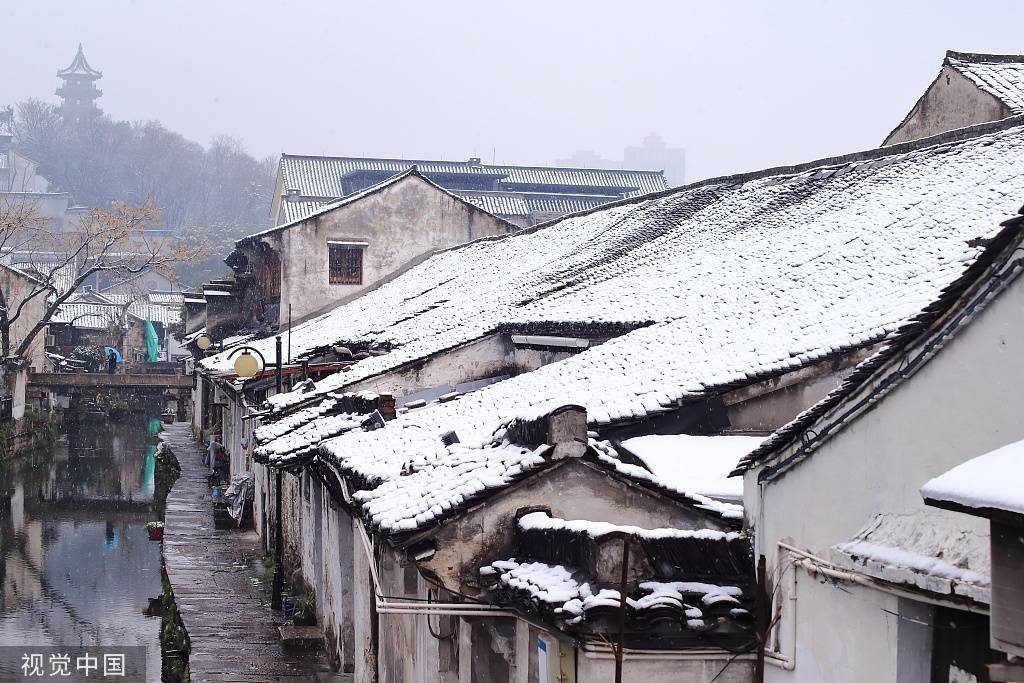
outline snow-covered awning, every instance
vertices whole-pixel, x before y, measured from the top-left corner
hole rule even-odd
[[[879,514],[850,541],[832,547],[833,560],[839,563],[881,580],[910,586],[948,599],[963,598],[986,604],[990,603],[991,587],[991,558],[988,533],[979,529],[977,524],[971,524],[971,518],[940,511],[923,510],[904,514]]]
[[[964,508],[981,512],[985,509],[1002,511],[1024,516],[1024,441],[1017,441],[970,460],[927,482],[920,491],[928,503],[951,503]]]

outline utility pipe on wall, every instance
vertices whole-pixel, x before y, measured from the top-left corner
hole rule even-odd
[[[271,605],[272,609],[282,609],[283,581],[284,567],[283,562],[282,479],[282,472],[279,467],[276,471],[275,488],[275,567],[272,591],[272,600]],[[283,385],[282,376],[282,339],[279,334],[276,338],[276,361],[275,376],[276,394],[281,394]]]

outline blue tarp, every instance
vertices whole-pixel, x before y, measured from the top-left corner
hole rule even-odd
[[[150,363],[159,361],[159,340],[154,326],[151,320],[146,320],[144,324],[144,339],[146,344],[147,352],[146,361]]]

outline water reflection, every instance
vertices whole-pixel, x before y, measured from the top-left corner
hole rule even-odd
[[[151,598],[161,594],[159,544],[150,542],[144,524],[156,517],[149,507],[154,491],[155,434],[159,429],[159,420],[125,418],[116,422],[104,420],[66,421],[64,436],[51,452],[0,465],[0,645],[146,645],[149,649],[149,679],[159,680],[159,619],[142,615]]]

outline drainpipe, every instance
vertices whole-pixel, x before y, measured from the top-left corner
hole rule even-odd
[[[766,644],[769,628],[767,616],[766,558],[763,554],[758,557],[756,572],[756,604],[755,617],[757,644],[754,677],[755,683],[764,683],[765,678],[765,660]]]
[[[619,591],[620,589],[619,623],[618,641],[614,650],[615,656],[615,683],[622,683],[623,655],[625,640],[625,628],[626,620],[628,567],[630,547],[630,540],[628,535],[623,535],[622,560]]]
[[[283,579],[283,545],[282,502],[282,472],[279,467],[275,473],[276,478],[275,483],[275,568],[272,592],[272,600],[271,605],[272,609],[282,609]],[[276,390],[277,395],[282,392],[282,339],[279,334],[276,338],[276,366],[275,370]]]

